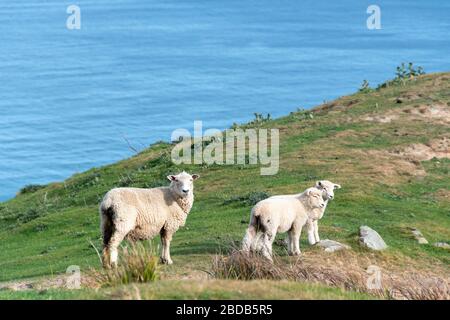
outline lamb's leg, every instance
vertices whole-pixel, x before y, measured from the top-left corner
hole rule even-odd
[[[104,268],[110,268],[111,266],[110,255],[110,251],[108,246],[106,244],[103,249],[101,258],[102,260],[102,264]]]
[[[261,252],[263,248],[264,244],[263,242],[264,234],[261,232],[257,232],[254,239],[252,243],[251,242],[250,250],[254,252]]]
[[[170,256],[170,245],[172,238],[172,233],[165,231],[167,230],[162,229],[161,232],[162,251],[161,256],[161,262],[164,264],[169,264],[169,265],[173,264],[173,262]]]
[[[310,245],[314,245],[316,242],[315,235],[314,230],[315,232],[315,224],[313,220],[308,220],[307,225],[308,241]]]
[[[252,248],[253,247],[252,244],[254,243],[255,239],[257,233],[255,227],[251,225],[247,228],[246,233],[243,239],[242,244],[242,250],[246,252],[249,252]]]
[[[293,235],[293,231],[291,229],[288,233],[288,240],[287,244],[288,248],[288,255],[292,255],[293,253],[294,244],[293,243],[294,239]]]
[[[297,229],[294,229],[293,234],[293,246],[294,244],[293,251],[293,255],[295,255],[296,256],[301,254],[301,253],[299,245],[301,234],[301,228]]]
[[[320,242],[320,239],[318,229],[318,220],[314,220],[314,236],[316,243]]]
[[[264,232],[262,240],[263,242],[262,253],[264,257],[271,261],[273,261],[272,256],[272,247],[273,243],[276,233],[269,230],[265,231],[267,232]]]

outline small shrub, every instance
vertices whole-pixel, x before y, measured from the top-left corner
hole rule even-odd
[[[101,176],[100,172],[96,171],[95,171],[83,174],[79,174],[76,176],[74,178],[69,185],[70,190],[82,190],[88,187],[94,186],[98,184],[100,181]]]
[[[268,198],[271,195],[265,192],[252,192],[248,194],[248,197],[246,201],[249,205],[254,205],[260,201]]]
[[[150,143],[150,147],[161,146],[168,146],[171,144],[168,142],[163,140],[159,140],[155,142],[151,144]]]
[[[21,189],[20,189],[19,193],[20,195],[24,194],[33,193],[37,191],[46,187],[45,185],[33,184],[29,184],[31,185],[27,185]]]
[[[144,182],[141,186],[143,188],[155,188],[164,186],[168,186],[169,182],[167,179],[157,179],[148,182]]]
[[[44,224],[40,223],[42,224],[38,224],[34,227],[34,231],[38,232],[42,232],[48,229],[48,225],[46,224]]]
[[[260,113],[254,113],[255,119],[247,124],[251,125],[262,124],[262,123],[267,122],[271,120],[271,116],[269,112],[266,117],[262,116],[264,115]]]
[[[393,80],[390,80],[383,83],[378,86],[377,89],[378,90],[381,88],[385,88],[391,85],[401,84],[404,85],[409,80],[413,80],[418,76],[425,74],[423,67],[419,66],[416,68],[412,62],[410,62],[407,64],[403,62],[396,68],[395,77]]]
[[[260,201],[265,199],[271,196],[269,193],[265,192],[252,192],[242,196],[235,196],[228,199],[223,202],[224,206],[225,205],[233,203],[241,203],[245,205],[249,205],[252,206],[259,202]]]
[[[240,125],[238,123],[234,122],[230,128],[230,129],[235,130],[239,129]]]
[[[102,287],[120,285],[134,283],[146,283],[155,281],[159,278],[158,265],[159,258],[154,254],[153,250],[148,250],[140,243],[132,243],[129,247],[125,247],[120,250],[119,258],[119,265],[115,268],[105,269],[98,271],[93,271],[93,277],[98,285]]]
[[[364,80],[359,89],[359,92],[366,93],[372,91],[372,90],[369,85],[369,82],[366,80]]]
[[[19,213],[17,217],[17,221],[21,223],[26,223],[36,219],[40,217],[41,215],[41,213],[36,209],[32,208],[25,212]]]
[[[132,176],[129,174],[125,174],[127,175],[122,175],[120,176],[118,181],[116,184],[117,186],[122,187],[128,187],[134,184],[134,180]]]
[[[298,108],[296,112],[291,112],[291,114],[290,114],[294,119],[301,120],[307,120],[314,119],[314,115],[312,112],[302,109]]]

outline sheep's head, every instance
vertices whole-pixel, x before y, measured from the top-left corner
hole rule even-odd
[[[334,198],[334,191],[335,189],[339,189],[342,187],[339,185],[327,180],[321,180],[316,182],[315,188],[322,190],[322,195],[325,201],[326,200],[330,200]]]
[[[324,208],[325,206],[325,201],[323,198],[322,194],[322,190],[320,190],[316,188],[310,188],[306,190],[306,193],[308,204],[310,208],[311,209]]]
[[[181,197],[185,197],[192,193],[193,191],[193,181],[199,178],[199,175],[195,174],[191,175],[183,171],[183,172],[177,175],[170,175],[166,177],[171,181],[171,185],[170,185],[172,189],[177,195]]]

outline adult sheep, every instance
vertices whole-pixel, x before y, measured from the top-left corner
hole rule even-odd
[[[272,261],[272,245],[277,233],[281,233],[288,232],[289,239],[288,244],[288,251],[289,255],[300,255],[299,241],[302,229],[314,213],[313,211],[326,206],[322,196],[322,191],[315,188],[309,188],[300,194],[286,197],[275,197],[266,199],[259,202],[254,206],[251,212],[250,222],[243,240],[243,251],[255,250],[256,246],[259,241],[259,234],[261,233],[262,248],[261,248],[263,256]]]
[[[323,216],[327,206],[329,200],[332,200],[334,197],[334,189],[339,189],[342,187],[339,185],[327,180],[321,180],[317,181],[314,187],[322,191],[322,196],[325,202],[325,207],[314,210],[307,224],[308,236],[308,241],[312,246],[320,241],[319,230],[318,226],[318,222]],[[272,198],[295,197],[299,194],[294,194],[290,195],[280,195],[269,197]]]
[[[100,206],[101,230],[103,238],[103,250],[102,259],[104,267],[116,266],[118,258],[118,247],[125,237],[134,241],[139,240],[151,239],[160,233],[162,245],[161,259],[162,263],[169,264],[173,263],[170,256],[170,244],[174,233],[184,224],[191,209],[194,201],[193,188],[193,181],[199,178],[197,174],[192,175],[184,172],[177,175],[169,175],[170,186],[149,189],[131,188],[119,188],[113,189],[106,194]]]

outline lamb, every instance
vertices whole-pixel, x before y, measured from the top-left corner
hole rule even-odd
[[[308,241],[311,246],[321,241],[318,232],[318,222],[323,216],[329,200],[332,200],[334,197],[334,189],[339,189],[342,187],[339,185],[327,180],[321,180],[317,181],[314,187],[322,191],[322,195],[326,205],[322,208],[316,209],[311,216],[311,219],[309,219],[307,224],[308,232]],[[291,195],[281,195],[270,197],[274,198],[293,197],[298,196],[298,194]]]
[[[325,206],[323,208],[317,209],[313,217],[308,223],[308,242],[312,245],[317,244],[320,240],[318,229],[318,222],[323,216],[327,206],[329,200],[332,200],[334,197],[334,189],[339,189],[342,187],[339,185],[327,180],[321,180],[316,182],[315,188],[316,188],[322,191],[322,195],[325,202]]]
[[[288,246],[288,251],[289,255],[300,255],[299,241],[302,229],[312,217],[314,210],[324,208],[325,202],[322,196],[322,191],[316,188],[309,188],[300,194],[284,197],[274,197],[263,200],[257,203],[253,208],[251,212],[250,222],[243,240],[242,250],[247,252],[251,250],[255,250],[260,238],[258,234],[262,233],[262,247],[261,249],[263,256],[272,261],[272,245],[277,232],[283,233],[288,232],[289,239]]]
[[[160,233],[162,242],[161,263],[172,264],[173,262],[170,256],[170,244],[174,233],[185,223],[194,201],[193,188],[193,181],[200,177],[195,174],[191,175],[183,171],[179,174],[166,176],[171,181],[170,186],[149,189],[131,188],[114,188],[106,194],[100,206],[101,231],[103,238],[103,247],[102,260],[104,267],[117,266],[118,254],[118,247],[124,238],[134,241],[139,240],[151,239]]]

